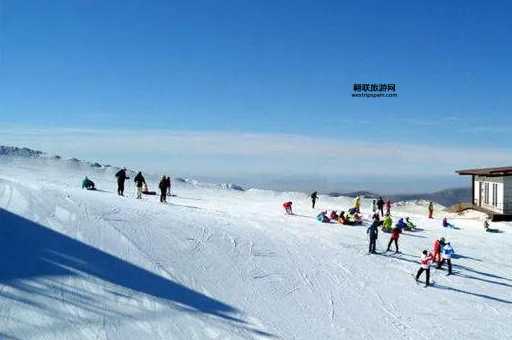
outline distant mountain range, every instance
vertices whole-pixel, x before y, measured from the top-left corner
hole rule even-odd
[[[397,194],[383,195],[366,191],[360,191],[345,193],[331,193],[328,195],[335,197],[342,196],[355,197],[359,195],[369,198],[373,198],[377,199],[380,195],[385,199],[389,199],[394,202],[401,201],[408,201],[423,200],[436,202],[444,206],[450,206],[462,202],[472,202],[471,187],[465,187],[463,188],[456,188],[446,189],[430,193],[404,194]]]

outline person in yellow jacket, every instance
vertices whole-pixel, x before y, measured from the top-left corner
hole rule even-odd
[[[391,216],[388,214],[387,214],[384,219],[383,224],[383,228],[381,229],[385,232],[391,232],[392,230],[393,222]]]
[[[354,203],[354,207],[358,213],[359,212],[360,212],[361,197],[359,195],[355,198]]]

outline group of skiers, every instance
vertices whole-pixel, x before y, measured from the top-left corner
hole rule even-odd
[[[403,230],[414,231],[416,226],[409,217],[400,218],[394,226],[391,216],[391,200],[384,201],[381,196],[379,199],[372,202],[372,222],[367,230],[369,241],[369,254],[376,254],[376,244],[379,232],[379,228],[383,231],[391,234],[387,245],[386,252],[390,251],[394,243],[395,253],[399,253],[399,238]],[[452,264],[451,260],[455,252],[449,241],[447,243],[443,237],[434,241],[432,251],[423,250],[420,260],[420,267],[415,276],[417,283],[424,272],[426,277],[425,284],[427,288],[430,284],[430,267],[433,263],[437,263],[437,269],[441,269],[446,262],[448,269],[448,275],[452,275]],[[362,224],[362,218],[360,213],[361,203],[361,197],[357,196],[354,200],[354,206],[347,212],[341,211],[339,215],[334,209],[329,216],[327,210],[322,211],[316,216],[317,220],[323,223],[330,223],[335,222],[350,225]],[[282,204],[287,214],[293,214],[292,209],[293,202],[289,201]],[[428,207],[428,218],[432,220],[434,212],[434,206],[433,202],[429,202]],[[319,197],[317,192],[313,192],[310,196],[313,210]],[[454,227],[445,217],[443,220],[443,227]],[[489,224],[487,220],[484,225],[486,232],[489,228]]]
[[[134,178],[134,182],[136,187],[136,199],[142,199],[142,194],[151,195],[156,195],[156,192],[148,190],[147,183],[140,170]],[[171,178],[165,175],[161,177],[159,184],[160,194],[160,202],[165,203],[167,202],[167,196],[171,196]],[[116,173],[115,176],[117,180],[117,194],[120,196],[124,196],[125,184],[126,180],[131,179],[127,174],[126,168],[123,168]],[[82,188],[89,190],[96,190],[95,183],[86,176],[82,182]]]

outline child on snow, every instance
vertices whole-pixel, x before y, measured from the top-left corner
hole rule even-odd
[[[373,221],[373,222],[367,230],[367,233],[369,237],[369,253],[374,254],[376,253],[376,243],[378,236],[378,227],[383,223],[377,219]]]
[[[329,216],[331,220],[337,221],[339,217],[335,210],[333,210],[330,215],[331,216]]]
[[[451,246],[449,241],[443,246],[442,251],[442,258],[441,262],[438,263],[437,268],[437,269],[441,269],[443,264],[447,261],[448,267],[448,275],[452,275],[452,267],[451,258],[452,258],[454,254],[454,250]]]
[[[487,232],[496,233],[500,233],[500,230],[498,229],[490,228],[490,224],[488,220],[486,220],[488,219],[484,220],[484,230]]]
[[[444,217],[443,220],[443,227],[455,228],[456,227],[452,224],[448,222],[447,217]]]
[[[392,220],[389,214],[386,214],[385,218],[384,218],[382,231],[387,232],[391,232],[392,230],[393,221]]]
[[[291,215],[293,215],[292,208],[292,202],[290,201],[283,203],[283,206],[285,210],[286,214]]]
[[[418,281],[422,273],[425,272],[426,276],[425,287],[428,287],[430,284],[430,266],[432,262],[432,254],[430,253],[426,250],[424,250],[420,259],[420,267],[416,275],[416,281]]]
[[[405,229],[409,231],[415,230],[416,229],[416,225],[411,221],[410,221],[409,217],[406,217],[405,221],[406,223],[406,227]]]
[[[433,246],[433,261],[439,263],[440,263],[441,259],[441,251],[445,244],[445,240],[443,236],[439,239],[434,241]]]
[[[92,190],[96,190],[95,185],[95,183],[91,180],[87,178],[89,177],[85,177],[83,181],[82,182],[82,189]]]
[[[392,230],[392,233],[390,239],[388,243],[387,250],[385,251],[390,251],[390,248],[392,243],[394,241],[396,250],[395,253],[399,253],[398,241],[401,230],[399,227],[395,226]]]
[[[327,211],[321,211],[317,216],[317,220],[323,223],[330,223],[330,220],[328,216],[327,215]]]
[[[407,230],[407,224],[405,223],[403,218],[400,218],[398,222],[397,222],[395,226],[401,230],[401,231],[406,230]]]

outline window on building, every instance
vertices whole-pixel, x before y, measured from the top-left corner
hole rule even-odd
[[[492,186],[492,205],[496,207],[497,207],[498,203],[498,184],[494,183]]]
[[[485,204],[489,204],[489,184],[490,183],[486,182],[484,184],[484,202]]]

